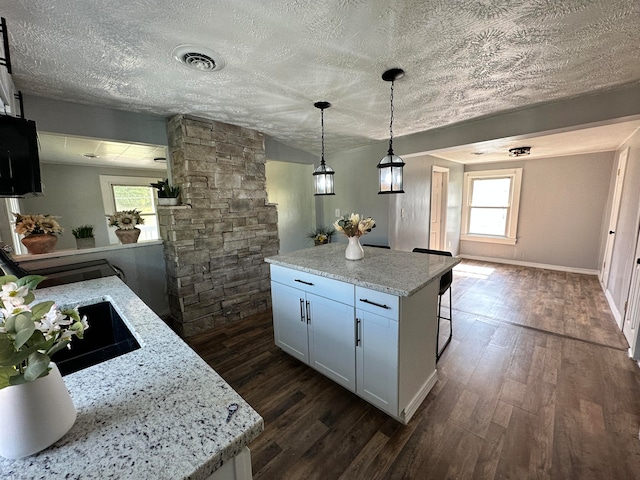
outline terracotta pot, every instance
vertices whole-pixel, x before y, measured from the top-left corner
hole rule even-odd
[[[51,363],[49,374],[33,381],[0,389],[0,422],[3,432],[0,438],[0,455],[6,458],[15,459],[30,455],[42,450],[53,444],[68,432],[76,420],[76,410],[65,384],[55,363]]]
[[[115,233],[118,238],[122,244],[128,244],[137,243],[139,237],[141,232],[141,230],[137,228],[125,230],[121,229],[116,229]]]
[[[24,237],[21,241],[30,254],[39,254],[48,253],[53,251],[58,240],[58,236],[51,234],[33,234]]]

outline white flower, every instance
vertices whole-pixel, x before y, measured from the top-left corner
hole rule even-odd
[[[24,286],[18,287],[15,282],[8,282],[2,286],[2,291],[0,294],[0,299],[6,304],[8,303],[14,306],[18,306],[24,304],[24,298],[29,292],[28,287]]]
[[[5,319],[18,314],[25,311],[30,311],[30,307],[27,305],[21,304],[23,305],[13,305],[8,302],[4,302],[4,308],[0,308],[0,312]]]

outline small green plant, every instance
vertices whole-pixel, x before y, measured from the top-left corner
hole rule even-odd
[[[158,189],[158,198],[177,198],[180,193],[180,186],[173,186],[169,183],[168,179],[158,181],[157,183],[151,183],[150,186]]]
[[[334,227],[328,227],[322,226],[314,230],[309,232],[308,235],[309,238],[313,239],[316,245],[330,243],[332,237],[336,231]]]
[[[93,238],[94,236],[93,229],[94,231],[94,226],[92,225],[83,225],[73,229],[72,228],[72,233],[75,238]]]

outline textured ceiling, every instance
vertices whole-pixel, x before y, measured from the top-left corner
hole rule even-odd
[[[233,0],[19,0],[3,3],[1,14],[7,19],[15,85],[25,93],[125,110],[166,115],[186,113],[256,129],[293,146],[315,153],[319,150],[319,113],[312,102],[325,99],[334,105],[325,112],[326,151],[360,146],[388,136],[389,86],[379,75],[389,67],[402,67],[407,75],[396,83],[394,134],[399,136],[538,103],[552,101],[640,81],[640,2],[636,0],[279,0],[265,1]],[[227,63],[223,70],[207,73],[186,68],[171,57],[172,49],[181,44],[198,44],[218,52]]]

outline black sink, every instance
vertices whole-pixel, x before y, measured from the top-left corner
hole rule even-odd
[[[79,307],[80,316],[86,315],[89,325],[82,340],[74,338],[71,343],[71,349],[65,348],[57,352],[52,356],[52,360],[56,363],[63,376],[116,357],[140,348],[139,344],[131,333],[122,319],[110,302],[104,301],[98,303]]]

